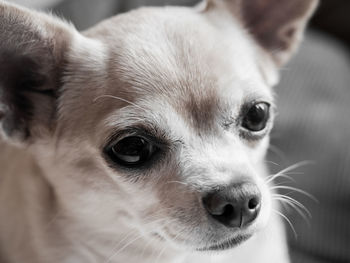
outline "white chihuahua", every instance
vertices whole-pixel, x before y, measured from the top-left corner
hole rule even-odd
[[[114,17],[81,34],[70,25],[54,17],[0,1],[0,130],[2,139],[0,157],[0,263],[82,263],[141,262],[158,263],[185,262],[285,263],[289,262],[282,222],[269,185],[270,180],[264,162],[273,120],[273,87],[278,81],[278,68],[286,63],[300,41],[306,24],[318,0],[209,0],[193,8],[176,7],[144,8]]]

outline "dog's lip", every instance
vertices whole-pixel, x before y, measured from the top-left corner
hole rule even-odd
[[[240,235],[222,242],[207,246],[207,247],[196,249],[198,251],[214,251],[225,250],[230,249],[237,246],[243,242],[249,239],[252,235],[253,234],[246,234],[244,235]]]

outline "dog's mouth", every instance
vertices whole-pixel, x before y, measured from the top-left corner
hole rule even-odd
[[[235,247],[239,245],[243,242],[249,239],[252,235],[253,234],[248,234],[244,235],[240,235],[233,238],[220,243],[213,244],[203,248],[195,249],[198,251],[217,251],[230,249]]]

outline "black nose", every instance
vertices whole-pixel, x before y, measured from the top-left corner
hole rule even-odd
[[[261,195],[257,186],[253,183],[246,183],[236,184],[208,194],[202,199],[205,208],[214,219],[228,227],[244,227],[256,219],[257,215],[259,214],[261,203]]]

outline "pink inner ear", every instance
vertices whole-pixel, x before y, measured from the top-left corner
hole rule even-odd
[[[241,8],[245,25],[258,42],[266,49],[270,51],[288,51],[296,46],[298,41],[297,37],[301,34],[317,0],[243,0],[241,3]]]

